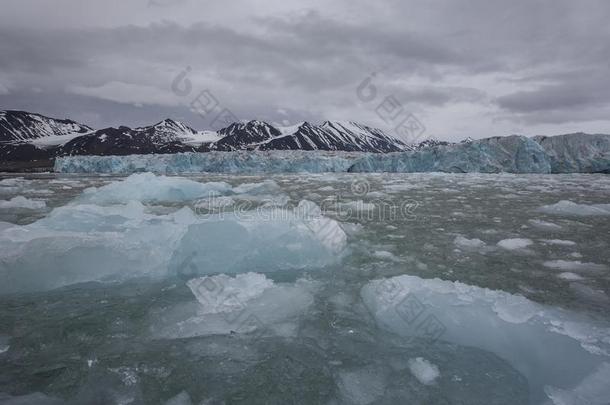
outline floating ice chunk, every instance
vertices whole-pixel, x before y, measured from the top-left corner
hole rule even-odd
[[[577,244],[574,242],[569,240],[553,239],[542,239],[541,241],[545,243],[550,244],[564,246],[574,246]]]
[[[25,226],[12,225],[0,228],[0,293],[44,290],[87,281],[121,281],[129,278],[146,276],[156,278],[176,274],[191,276],[202,275],[219,272],[238,273],[250,271],[267,272],[291,269],[319,268],[336,262],[347,243],[347,236],[336,221],[323,216],[315,203],[303,201],[295,210],[274,208],[242,212],[237,215],[214,214],[200,217],[187,207],[166,215],[149,214],[140,202],[133,201],[124,205],[103,206],[87,204],[72,204],[55,209],[46,217]]]
[[[387,194],[377,191],[373,191],[366,194],[366,196],[370,198],[377,198],[379,199],[388,197],[387,196]]]
[[[560,200],[558,203],[541,207],[540,211],[548,214],[582,216],[601,216],[610,215],[610,204],[578,204],[568,200]]]
[[[201,313],[211,313],[228,312],[240,309],[240,304],[260,296],[266,289],[271,288],[274,284],[272,280],[266,278],[263,274],[255,273],[245,273],[231,277],[222,274],[216,276],[204,277],[188,280],[187,285],[203,307]]]
[[[23,193],[41,196],[47,196],[55,194],[56,193],[52,190],[48,189],[23,189]]]
[[[178,338],[235,333],[259,335],[269,333],[284,335],[292,335],[298,322],[298,317],[313,304],[313,292],[317,284],[303,279],[297,280],[294,284],[276,283],[260,274],[248,273],[229,277],[224,274],[193,279],[187,283],[197,300],[197,306],[191,310],[178,307],[167,311],[153,328],[153,333],[159,337],[168,338]]]
[[[197,209],[203,209],[207,210],[220,209],[231,207],[235,205],[235,201],[233,198],[226,196],[209,196],[211,197],[201,199],[196,202],[194,206]]]
[[[553,231],[557,231],[562,230],[562,226],[553,223],[541,220],[532,220],[534,219],[528,221],[533,226],[537,228],[542,230]]]
[[[0,209],[13,209],[17,208],[37,210],[38,209],[45,209],[46,205],[45,201],[39,200],[34,200],[26,198],[22,196],[18,196],[7,200],[0,200]]]
[[[371,281],[361,289],[361,297],[380,327],[410,339],[416,338],[447,341],[458,345],[474,347],[491,352],[506,360],[530,382],[533,403],[539,403],[546,397],[543,388],[548,385],[564,388],[571,381],[580,380],[597,368],[604,360],[610,346],[610,328],[580,314],[541,305],[528,300],[524,297],[455,282],[404,275],[387,279]]]
[[[382,372],[372,367],[368,367],[350,371],[344,371],[339,374],[338,383],[341,394],[346,401],[351,404],[364,405],[371,404],[384,395],[387,383]]]
[[[390,252],[386,251],[380,251],[374,251],[373,254],[374,257],[383,260],[387,260],[397,262],[401,261],[399,258]]]
[[[533,243],[530,239],[520,238],[514,238],[510,239],[505,239],[498,242],[497,245],[502,248],[508,250],[512,250],[523,249],[533,244]]]
[[[610,363],[602,363],[596,370],[586,377],[575,387],[571,389],[562,389],[549,386],[545,387],[545,391],[549,399],[551,399],[554,405],[606,405],[610,403],[610,384],[607,383],[610,381]]]
[[[429,385],[433,384],[436,379],[441,375],[437,366],[425,359],[421,357],[416,357],[408,360],[408,366],[411,373],[420,383],[425,385]]]
[[[591,263],[577,261],[553,260],[551,261],[546,261],[542,264],[548,268],[560,270],[588,271],[601,271],[608,270],[608,266],[603,264]]]
[[[0,335],[0,354],[4,353],[8,351],[10,347],[9,345],[10,337],[5,335]]]
[[[12,396],[8,394],[4,393],[0,393],[0,404],[5,405],[60,405],[65,404],[65,402],[57,398],[50,397],[38,392],[17,396]]]
[[[309,200],[302,200],[295,210],[298,216],[302,217],[306,226],[315,236],[319,240],[331,251],[335,253],[340,253],[345,247],[347,243],[347,236],[338,222],[322,215],[321,208]]]
[[[187,392],[183,391],[171,398],[167,401],[166,400],[165,405],[191,405],[193,404],[191,398]]]
[[[228,183],[220,182],[201,183],[188,179],[176,177],[157,176],[151,173],[140,173],[131,175],[122,181],[114,182],[98,188],[93,187],[86,189],[78,200],[80,202],[91,202],[97,204],[119,204],[134,200],[144,202],[172,202],[192,200],[207,197],[216,196],[230,192],[232,188]]]
[[[587,285],[577,282],[572,282],[569,286],[580,299],[583,300],[599,303],[606,305],[610,303],[610,299],[604,290],[598,289],[593,288]]]
[[[245,183],[240,185],[233,188],[233,192],[237,194],[272,194],[280,192],[281,188],[275,181],[271,180],[267,180],[259,183]]]
[[[375,209],[375,204],[371,203],[366,203],[362,200],[357,200],[339,204],[339,208],[342,212],[344,214],[348,213],[352,211],[371,211]]]
[[[9,178],[0,180],[0,187],[13,187],[20,186],[25,183],[26,183],[30,182],[22,177],[17,177],[15,178]]]
[[[563,272],[559,274],[558,273],[557,277],[564,280],[571,281],[577,281],[585,279],[581,276],[575,273],[569,272]]]
[[[497,314],[499,318],[509,323],[518,324],[524,323],[528,321],[536,315],[537,315],[540,309],[525,297],[517,295],[503,295],[495,300],[492,307],[493,311]]]
[[[468,249],[478,249],[482,248],[486,246],[486,243],[481,240],[476,238],[470,239],[468,239],[460,235],[461,236],[457,236],[454,240],[454,244],[459,247],[461,248]]]

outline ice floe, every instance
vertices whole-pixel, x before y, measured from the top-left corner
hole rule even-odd
[[[21,196],[17,196],[7,200],[0,200],[0,209],[25,209],[38,210],[46,208],[46,202],[42,200],[37,200],[29,199],[25,197]]]
[[[58,398],[48,396],[38,392],[27,394],[14,396],[4,393],[0,393],[0,404],[5,405],[64,405],[66,402]]]
[[[564,280],[571,281],[579,281],[584,279],[583,277],[575,273],[571,272],[563,272],[559,274],[558,273],[557,277]]]
[[[455,282],[404,275],[392,278],[372,281],[362,288],[361,295],[366,306],[373,315],[379,326],[410,339],[440,340],[464,346],[476,347],[493,353],[506,360],[529,380],[533,398],[544,398],[543,388],[548,385],[565,389],[571,382],[583,379],[607,359],[610,342],[610,328],[606,325],[599,325],[590,319],[575,313],[534,303],[524,297]]]
[[[186,391],[182,391],[175,396],[166,401],[164,405],[192,405],[193,403],[190,396]]]
[[[576,242],[568,240],[556,239],[542,239],[541,241],[547,244],[563,246],[575,246]]]
[[[191,302],[182,307],[171,308],[153,317],[153,335],[159,338],[180,338],[198,336],[232,334],[253,334],[257,335],[278,334],[284,336],[293,334],[298,322],[298,317],[313,304],[313,293],[316,287],[315,283],[301,278],[294,283],[275,283],[262,274],[252,273],[243,273],[232,277],[223,274],[192,279],[186,282],[198,302]]]
[[[140,174],[133,174],[121,181],[111,183],[102,187],[85,189],[78,201],[100,204],[114,204],[125,203],[133,200],[143,202],[176,202],[216,196],[230,192],[233,188],[228,183],[220,182],[203,183],[183,178],[175,177],[157,176],[151,173],[142,173]]]
[[[340,392],[347,403],[359,405],[365,405],[373,403],[384,395],[387,383],[382,372],[373,367],[364,367],[358,369],[343,371],[338,375],[338,384]]]
[[[603,363],[594,371],[574,387],[566,389],[562,389],[551,386],[544,387],[547,395],[552,401],[553,405],[607,405],[610,400],[610,384],[607,383],[610,381],[610,363]]]
[[[497,245],[502,248],[507,250],[511,250],[524,249],[533,244],[532,240],[524,238],[513,238],[511,239],[505,239],[498,242]]]
[[[420,357],[409,359],[408,364],[409,369],[413,376],[421,383],[425,385],[429,385],[433,384],[436,379],[440,376],[440,372],[437,366],[433,364],[424,358]]]
[[[572,216],[603,216],[610,215],[610,204],[580,204],[567,200],[562,200],[554,204],[542,206],[539,210],[548,214]]]
[[[400,258],[399,258],[392,253],[387,251],[378,250],[373,252],[373,257],[383,260],[385,260],[397,262],[401,261]]]
[[[604,271],[609,269],[608,265],[594,263],[577,261],[555,260],[546,261],[542,264],[548,268],[560,270],[588,271]]]
[[[551,222],[540,220],[532,219],[528,221],[530,222],[529,223],[536,228],[543,230],[550,231],[559,231],[563,229],[560,225]]]
[[[0,232],[0,293],[43,290],[86,281],[119,281],[135,277],[164,277],[170,275],[203,275],[217,272],[236,273],[251,271],[265,272],[292,269],[317,268],[336,262],[347,243],[347,236],[338,222],[322,215],[319,207],[314,202],[302,201],[296,209],[266,208],[240,212],[234,215],[214,214],[199,216],[187,207],[164,215],[150,213],[138,200],[126,204],[107,206],[74,203],[54,209],[46,217],[28,225],[3,227]]]
[[[486,247],[486,243],[481,240],[476,238],[470,239],[464,237],[460,235],[454,239],[454,244],[460,248],[469,249],[478,249]]]

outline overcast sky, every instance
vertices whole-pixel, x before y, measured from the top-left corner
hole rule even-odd
[[[182,120],[197,129],[208,129],[216,115],[225,108],[240,119],[257,119],[289,125],[303,121],[352,120],[391,131],[399,119],[378,113],[380,104],[387,107],[387,97],[393,97],[394,112],[411,113],[426,127],[426,135],[448,140],[513,134],[556,134],[580,131],[610,134],[610,1],[534,0],[462,0],[293,1],[285,0],[122,0],[110,1],[68,0],[3,0],[0,7],[0,109],[22,109],[56,117],[68,117],[95,127],[150,124],[166,117]],[[209,91],[197,101],[215,100],[216,105],[207,115],[194,113],[191,104],[205,90]]]

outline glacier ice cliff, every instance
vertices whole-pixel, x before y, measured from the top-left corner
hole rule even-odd
[[[493,173],[503,172],[518,173],[551,173],[551,167],[548,157],[539,144],[529,138],[514,135],[506,137],[495,137],[464,143],[431,147],[418,150],[380,155],[368,155],[361,158],[350,167],[348,171],[353,172],[450,172],[463,173],[470,172]]]
[[[581,133],[569,134],[550,137],[544,136],[536,136],[533,139],[540,144],[549,157],[551,165],[551,171],[554,173],[610,173],[610,135],[589,135]]]
[[[54,171],[68,173],[97,173],[128,174],[138,172],[150,172],[164,174],[211,172],[234,173],[262,173],[285,172],[290,173],[307,172],[311,173],[326,172],[345,172],[362,153],[344,152],[274,151],[236,151],[232,152],[215,152],[193,153],[189,152],[174,154],[151,155],[105,156],[75,156],[63,157],[56,159]]]
[[[469,172],[492,173],[506,172],[511,173],[610,173],[610,135],[571,134],[552,137],[537,137],[529,138],[522,136],[495,137],[455,144],[429,146],[417,150],[382,154],[351,152],[305,151],[246,151],[193,153],[189,152],[165,155],[93,156],[69,156],[56,159],[54,171],[65,173],[99,173],[128,174],[136,172],[149,172],[168,174],[211,172],[227,173],[370,172],[444,172],[465,173]]]

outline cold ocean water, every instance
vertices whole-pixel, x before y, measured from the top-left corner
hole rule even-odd
[[[171,177],[137,173],[128,177],[61,175],[1,176],[0,195],[0,403],[5,404],[513,404],[610,404],[610,176],[599,175],[430,174],[312,174],[253,176],[206,175]]]

